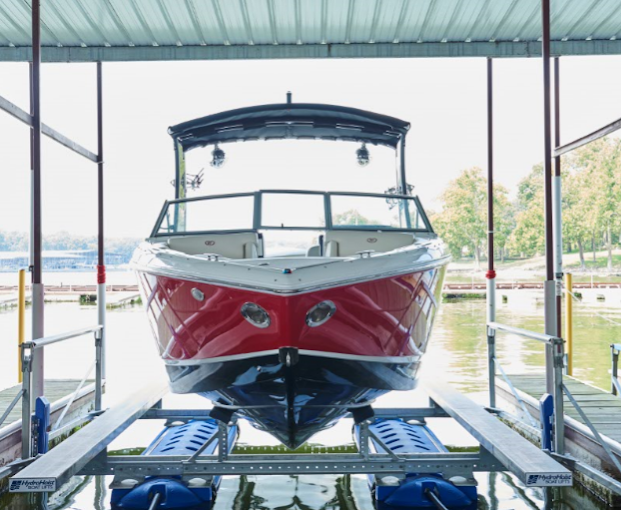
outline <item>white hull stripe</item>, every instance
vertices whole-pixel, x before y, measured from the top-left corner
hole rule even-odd
[[[420,361],[421,356],[370,356],[309,350],[303,349],[299,349],[299,354],[303,356],[310,356],[356,361],[396,364],[411,364]],[[212,363],[220,363],[272,355],[278,355],[279,351],[276,349],[271,350],[261,351],[256,352],[209,358],[186,360],[176,360],[166,359],[162,360],[168,365],[173,366],[193,366]]]
[[[275,289],[256,284],[252,285],[230,280],[223,280],[207,276],[203,276],[178,270],[159,267],[155,268],[133,264],[133,269],[137,272],[187,281],[237,289],[247,290],[277,295],[296,295],[377,280],[387,278],[423,272],[445,266],[449,261],[451,257],[443,257],[415,267],[404,267],[391,271],[361,275],[341,280],[336,280],[317,285],[311,285],[300,288],[292,287],[288,289]]]

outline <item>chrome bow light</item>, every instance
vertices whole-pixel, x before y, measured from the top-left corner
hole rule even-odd
[[[244,318],[250,323],[255,326],[259,328],[267,328],[271,324],[271,320],[269,315],[267,311],[260,306],[255,303],[248,302],[241,306],[241,313]]]
[[[326,300],[319,303],[309,310],[309,311],[306,315],[306,324],[311,327],[316,327],[321,325],[328,321],[332,317],[336,311],[336,307],[334,303],[330,300]]]

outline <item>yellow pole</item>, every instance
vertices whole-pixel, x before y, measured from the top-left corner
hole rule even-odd
[[[565,314],[565,334],[567,358],[567,375],[573,376],[573,304],[572,273],[565,273],[565,286],[566,290],[565,299],[565,305],[566,309]]]
[[[18,379],[19,383],[22,383],[22,369],[21,350],[21,346],[24,341],[25,327],[25,306],[26,302],[25,297],[25,270],[21,269],[19,272],[18,297]]]

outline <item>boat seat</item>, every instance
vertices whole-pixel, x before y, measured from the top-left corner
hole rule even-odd
[[[351,256],[363,251],[371,250],[377,252],[387,252],[413,244],[415,239],[411,233],[395,232],[363,231],[342,230],[328,230],[325,236],[325,254],[329,257],[342,257]]]
[[[170,237],[167,242],[168,248],[191,255],[216,254],[225,257],[234,259],[257,258],[262,254],[262,241],[257,233],[251,232],[242,232],[244,233],[221,234],[212,234]]]

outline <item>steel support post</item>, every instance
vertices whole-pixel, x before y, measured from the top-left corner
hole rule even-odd
[[[186,166],[184,150],[182,144],[175,138],[175,162],[176,166],[175,175],[175,199],[180,199],[187,198],[187,189]],[[183,232],[185,229],[186,205],[185,203],[179,203],[175,205],[175,223],[176,231]]]
[[[95,332],[95,355],[96,359],[95,370],[95,411],[102,411],[102,395],[103,373],[104,364],[103,361],[103,340],[104,330],[102,329]]]
[[[489,402],[489,406],[492,408],[496,408],[495,374],[495,369],[496,367],[495,362],[496,356],[495,335],[495,331],[489,327],[487,328],[488,362],[488,380]],[[488,293],[490,286],[488,281],[488,283]]]
[[[553,394],[554,400],[554,451],[562,456],[565,452],[564,443],[564,409],[563,386],[563,375],[564,343],[562,339],[558,338],[552,344],[554,368],[553,371],[553,380],[554,390]]]
[[[544,200],[545,242],[546,278],[544,289],[545,293],[545,333],[557,337],[557,318],[555,280],[554,269],[555,264],[554,251],[554,234],[552,176],[552,148],[551,125],[551,91],[550,68],[550,0],[541,0],[543,38],[542,36],[542,44],[544,106]],[[554,356],[552,348],[549,344],[546,348],[546,391],[554,395]]]
[[[556,317],[557,321],[556,330],[556,336],[562,337],[562,318],[561,314],[562,306],[563,267],[562,262],[563,251],[562,228],[562,199],[561,156],[559,155],[554,157],[554,175],[552,183],[553,189],[553,213],[554,233],[553,231],[555,261],[554,274],[556,285]],[[554,145],[557,148],[560,144],[560,61],[557,56],[554,60]]]
[[[615,383],[616,380],[618,383],[618,372],[619,352],[614,344],[611,347],[611,358],[612,362],[611,379],[611,391],[613,395],[617,395],[618,393]]]
[[[44,334],[44,288],[42,280],[42,228],[41,143],[40,79],[41,55],[40,32],[40,0],[32,0],[32,77],[30,85],[31,89],[32,111],[32,234],[32,334],[33,339],[42,338]],[[41,348],[32,352],[32,381],[31,404],[38,397],[44,395],[44,352]]]
[[[103,99],[102,76],[102,62],[97,62],[97,125],[98,147],[97,163],[98,179],[98,254],[97,281],[97,296],[98,324],[102,326],[102,330],[99,332],[100,338],[101,362],[101,379],[105,378],[106,368],[106,284],[105,261],[104,220],[104,159],[103,136]],[[98,381],[98,390],[100,390],[99,385],[102,381]]]
[[[32,360],[31,355],[26,355],[24,346],[21,347],[22,369],[22,391],[23,389],[22,403],[22,459],[29,459],[32,455],[32,424],[31,420],[32,384]]]
[[[495,281],[496,275],[494,267],[494,222],[493,159],[493,61],[490,57],[487,61],[487,133],[488,169],[487,182],[488,232],[487,236],[488,246],[488,270],[486,275],[487,281],[487,291],[486,295],[487,305],[487,323],[496,322],[496,290]],[[488,354],[489,404],[492,408],[496,407],[495,382],[495,330],[487,327]]]
[[[401,190],[401,194],[406,195],[408,194],[407,178],[406,171],[406,163],[405,159],[406,151],[406,140],[403,136],[400,143],[399,171],[399,179]]]
[[[566,361],[564,374],[572,376],[573,374],[573,295],[572,274],[568,272],[565,276],[565,321]]]

